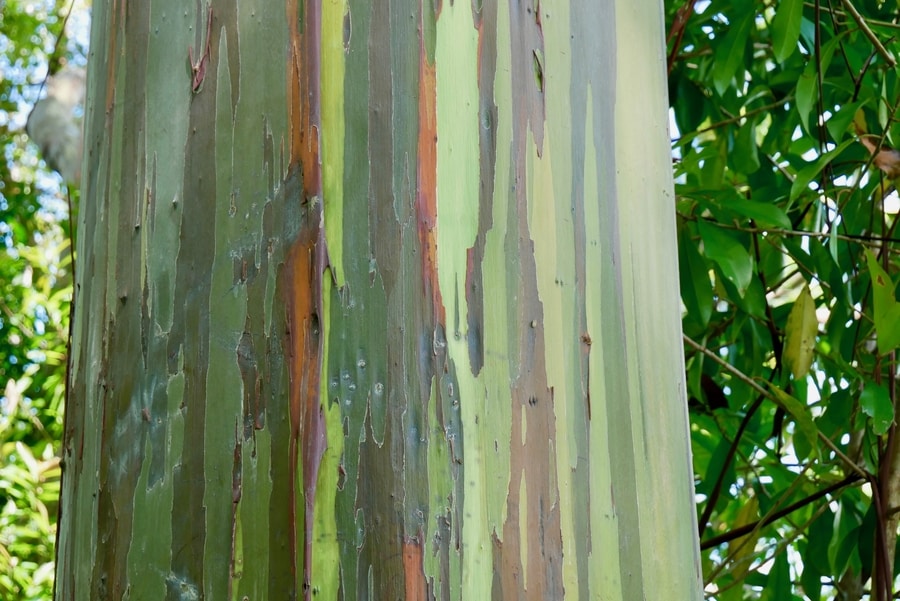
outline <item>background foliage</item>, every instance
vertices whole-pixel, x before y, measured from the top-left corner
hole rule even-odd
[[[784,0],[763,2],[678,0],[668,3],[670,98],[677,132],[673,131],[685,342],[701,542],[708,595],[716,599],[888,599],[894,597],[897,512],[900,507],[900,447],[894,416],[897,396],[896,350],[900,343],[900,304],[896,301],[898,200],[893,178],[900,174],[898,104],[900,100],[898,3],[869,0]]]
[[[67,0],[0,0],[0,201],[0,600],[49,599],[52,591],[53,559],[60,468],[55,454],[61,437],[71,272],[67,202],[58,177],[48,172],[24,133],[25,117],[39,96],[48,68],[55,72],[64,62],[84,57],[84,48],[62,36],[65,15],[71,3]]]

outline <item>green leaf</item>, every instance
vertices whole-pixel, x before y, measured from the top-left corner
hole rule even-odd
[[[803,0],[780,0],[772,26],[773,50],[776,61],[783,62],[797,50],[803,9]]]
[[[814,567],[816,572],[823,574],[831,573],[831,567],[828,552],[828,546],[834,535],[834,514],[827,506],[823,512],[810,526],[806,535],[808,543],[804,559],[804,570]]]
[[[855,118],[860,107],[867,103],[865,101],[857,101],[859,102],[849,103],[843,106],[829,118],[825,125],[829,133],[833,140],[837,141],[841,140],[848,131]]]
[[[702,220],[697,223],[704,246],[704,254],[718,265],[726,278],[734,284],[742,297],[750,282],[752,275],[753,262],[748,252],[741,243],[736,240],[733,233]]]
[[[808,189],[809,185],[821,172],[828,164],[849,146],[856,141],[852,138],[844,141],[833,149],[820,156],[815,162],[808,165],[798,172],[791,187],[790,198],[791,202],[795,201],[804,191]]]
[[[771,568],[768,575],[768,580],[760,600],[763,601],[780,601],[791,597],[792,584],[790,572],[790,568],[788,562],[787,553],[781,552],[776,555],[774,559],[774,564]]]
[[[810,293],[809,286],[805,285],[795,302],[787,319],[783,355],[784,360],[796,380],[802,378],[808,373],[813,361],[815,350],[816,335],[818,331],[818,323],[815,308],[815,302]]]
[[[882,435],[887,432],[894,418],[893,406],[890,397],[889,391],[883,386],[869,380],[865,385],[860,397],[860,407],[864,413],[872,419],[873,431],[878,435]]]
[[[720,95],[724,94],[730,85],[739,67],[743,66],[749,36],[755,17],[754,11],[748,11],[733,24],[730,29],[722,40],[716,52],[712,75],[715,88]]]
[[[795,421],[798,431],[804,438],[811,448],[810,455],[818,456],[818,430],[812,417],[809,407],[777,386],[770,384],[770,388],[781,405]]]
[[[755,221],[761,226],[772,226],[784,229],[791,229],[792,225],[790,220],[782,208],[777,205],[772,203],[749,200],[740,200],[728,203],[727,208]]]
[[[756,124],[749,120],[739,128],[734,142],[733,155],[732,159],[736,168],[742,172],[748,174],[756,172],[760,167],[760,163],[756,138]]]
[[[798,79],[796,87],[796,103],[802,127],[808,133],[809,116],[812,111],[817,95],[817,84],[815,62],[811,60]]]
[[[877,346],[880,353],[885,354],[900,346],[900,304],[896,300],[894,293],[894,284],[888,275],[881,266],[871,250],[866,249],[867,263],[870,271],[874,301],[874,319],[877,336]]]
[[[800,117],[801,125],[808,135],[812,133],[809,127],[810,122],[809,117],[812,112],[819,94],[817,72],[826,72],[831,61],[838,42],[842,40],[844,36],[835,36],[822,48],[821,60],[817,61],[815,57],[811,57],[799,78],[797,82],[795,95],[797,108]]]
[[[689,315],[704,327],[708,324],[712,312],[713,298],[709,269],[705,261],[698,251],[696,243],[692,240],[690,230],[687,226],[680,228],[679,237],[679,260],[681,296]]]

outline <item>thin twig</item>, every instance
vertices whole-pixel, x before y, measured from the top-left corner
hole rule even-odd
[[[672,140],[672,144],[679,144],[687,138],[691,139],[703,133],[731,124],[744,120],[759,113],[768,112],[783,105],[793,101],[794,98],[792,94],[773,103],[747,111],[739,115],[717,122],[706,127],[683,135]]]
[[[890,54],[867,24],[866,21],[851,3],[850,0],[842,0],[842,3],[847,11],[852,17],[866,37],[870,40],[877,51],[883,57],[890,67],[896,66],[897,62],[895,58]]]
[[[755,522],[749,523],[708,539],[700,542],[700,549],[705,550],[748,534],[759,527],[763,527],[815,501],[824,496],[854,483],[865,479],[857,474],[850,474],[842,480],[814,493],[807,497],[789,505],[778,511]]]
[[[688,336],[683,334],[683,339],[686,344],[710,358],[738,379],[749,386],[758,393],[763,395],[778,406],[784,408],[783,404],[777,397],[754,380],[707,348],[696,342]],[[846,463],[849,468],[864,478],[868,478],[869,474],[852,460],[841,450],[835,444],[829,437],[816,428],[817,437],[839,458]]]

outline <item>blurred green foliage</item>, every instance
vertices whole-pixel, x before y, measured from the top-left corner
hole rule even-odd
[[[897,2],[869,0],[767,0],[669,0],[666,5],[675,169],[684,329],[703,567],[709,598],[724,601],[748,599],[868,599],[887,601],[897,589],[895,553],[900,502],[900,443],[895,416],[900,338],[898,199],[893,178],[900,174],[900,91],[900,15]]]
[[[68,60],[77,60],[84,51],[61,35],[68,0],[8,0],[0,3],[0,225],[0,600],[50,599],[52,591],[60,470],[57,452],[61,438],[69,313],[72,279],[67,193],[57,176],[48,172],[24,133],[25,118],[41,92],[41,84],[49,68],[53,72]]]

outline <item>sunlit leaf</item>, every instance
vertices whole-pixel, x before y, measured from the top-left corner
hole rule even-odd
[[[808,373],[813,361],[815,350],[816,335],[818,330],[818,323],[815,310],[815,302],[812,297],[807,284],[799,294],[788,317],[785,331],[784,352],[784,360],[796,380],[802,378]]]
[[[900,346],[900,305],[897,301],[894,293],[895,287],[891,279],[881,266],[872,251],[866,250],[866,257],[871,276],[874,304],[874,318],[878,349],[880,353],[885,354]]]
[[[755,551],[755,543],[759,536],[759,531],[735,539],[728,544],[728,552],[735,562],[735,575],[739,578],[743,577],[749,571],[750,561],[741,561],[752,557]],[[759,517],[759,505],[757,497],[752,496],[742,505],[734,521],[734,526],[739,527],[757,521]]]

